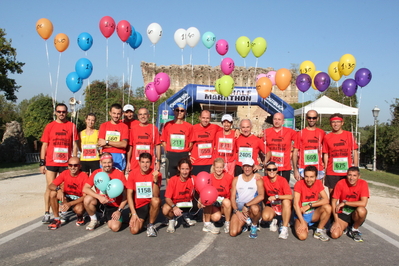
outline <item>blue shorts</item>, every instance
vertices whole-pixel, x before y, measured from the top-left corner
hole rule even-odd
[[[319,170],[321,171],[318,171],[317,179],[319,180],[324,178],[325,176],[325,171],[323,170]],[[298,170],[301,177],[304,178],[304,168],[299,168]]]
[[[113,166],[118,169],[122,171],[124,171],[126,167],[126,158],[125,154],[119,153],[111,153],[113,160]],[[101,164],[100,163],[100,168],[102,168]]]
[[[303,217],[306,222],[307,222],[308,226],[311,226],[315,223],[313,222],[312,221],[312,220],[314,212],[313,212],[306,214],[302,214]],[[294,215],[294,219],[298,219],[297,215],[295,213]]]

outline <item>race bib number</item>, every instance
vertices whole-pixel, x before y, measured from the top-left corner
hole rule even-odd
[[[59,148],[55,147],[53,153],[53,161],[57,163],[66,163],[68,160],[68,148]]]
[[[278,152],[272,151],[271,154],[271,161],[275,162],[276,164],[276,165],[280,167],[284,165],[284,153],[282,152]]]
[[[274,211],[277,215],[281,215],[282,211],[282,209],[281,200],[274,200],[276,201],[271,201],[271,206]]]
[[[248,158],[252,158],[253,148],[245,147],[239,147],[239,162],[241,162],[245,159]]]
[[[218,149],[218,153],[232,153],[233,149],[233,139],[227,138],[219,138]]]
[[[348,158],[346,157],[342,157],[344,158],[333,158],[333,171],[336,173],[347,173],[348,165]]]
[[[111,141],[119,142],[120,140],[120,132],[116,131],[106,131],[106,140]]]
[[[152,198],[152,182],[136,182],[136,198]]]
[[[180,208],[192,208],[193,206],[192,202],[180,202],[175,204],[177,205],[176,206]]]
[[[82,145],[82,149],[83,159],[92,159],[96,158],[97,154],[97,148],[95,144],[85,144],[87,145]]]
[[[171,134],[170,139],[170,141],[171,145],[170,145],[172,150],[183,150],[185,146],[185,135],[173,134]]]
[[[318,165],[319,161],[318,150],[305,150],[304,153],[304,165]]]
[[[219,202],[220,205],[224,199],[224,197],[218,196],[217,200],[215,201]]]
[[[150,153],[150,145],[136,145],[135,154],[137,160],[139,160],[139,158],[140,154],[145,153]]]
[[[304,213],[306,214],[313,213],[315,210],[315,208],[311,208]],[[311,202],[304,202],[303,201],[302,206],[306,206],[310,203],[313,203],[317,201],[313,201]]]
[[[198,144],[198,157],[201,158],[211,158],[212,156],[212,144],[210,143],[206,143],[202,144]]]
[[[66,197],[72,200],[76,200],[80,198],[79,196],[66,194],[65,197]]]
[[[343,206],[342,212],[347,215],[349,215],[357,208],[355,207],[345,206],[344,208]]]

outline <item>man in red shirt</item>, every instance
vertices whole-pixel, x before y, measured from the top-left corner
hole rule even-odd
[[[40,172],[46,175],[46,190],[44,195],[45,205],[45,214],[42,221],[44,223],[50,223],[50,215],[49,211],[50,207],[50,191],[48,187],[59,173],[60,173],[67,169],[68,161],[71,156],[77,156],[78,146],[78,133],[75,124],[67,120],[67,116],[68,110],[66,105],[62,103],[56,105],[55,110],[56,120],[50,123],[45,128],[41,140],[42,144],[40,156]]]
[[[129,132],[133,125],[134,127],[138,122],[136,119],[135,121],[134,114],[135,116],[134,111],[135,111],[134,106],[130,104],[126,104],[123,108],[123,118],[122,122],[126,124],[128,126]]]
[[[233,120],[232,116],[228,114],[224,114],[221,121],[223,128],[223,130],[217,132],[214,141],[214,149],[215,147],[213,158],[223,158],[225,162],[225,168],[226,172],[232,176],[234,176],[234,172],[236,163],[235,160],[236,160],[235,141],[236,140],[235,136],[235,132],[236,131],[232,130]]]
[[[306,115],[307,123],[307,127],[296,133],[296,138],[294,146],[294,150],[292,159],[294,172],[294,176],[296,180],[300,180],[303,176],[303,172],[304,168],[308,165],[313,165],[317,167],[318,171],[317,179],[323,179],[325,175],[323,160],[322,155],[322,145],[325,134],[324,130],[316,127],[318,119],[318,113],[314,110],[309,110]]]
[[[358,151],[357,153],[358,146],[351,132],[342,129],[344,123],[342,114],[336,113],[330,116],[330,123],[333,131],[325,136],[323,142],[323,158],[326,169],[326,173],[325,186],[329,187],[330,196],[337,182],[342,179],[345,179],[349,167],[354,166],[358,166]]]
[[[98,146],[102,148],[102,153],[106,152],[111,153],[115,167],[124,172],[126,165],[126,160],[125,156],[126,152],[126,148],[128,144],[129,134],[128,126],[120,121],[122,113],[122,108],[120,104],[113,104],[110,109],[109,113],[111,120],[100,125],[99,134]]]
[[[363,242],[363,239],[359,230],[359,228],[364,222],[367,215],[367,211],[366,207],[368,202],[369,194],[368,183],[364,180],[360,179],[360,172],[358,167],[349,167],[347,174],[347,178],[339,181],[336,185],[331,199],[332,205],[332,211],[334,219],[334,222],[330,230],[332,238],[336,239],[341,236],[348,226],[351,226],[351,230],[347,233],[357,242]]]
[[[48,227],[48,229],[54,230],[60,227],[62,223],[66,222],[66,217],[58,214],[60,210],[63,213],[68,211],[71,207],[77,216],[76,226],[80,226],[84,224],[83,215],[85,211],[83,203],[84,197],[82,191],[84,185],[88,177],[86,173],[81,171],[80,161],[78,157],[71,157],[68,162],[68,170],[63,171],[48,187],[51,192],[50,195],[50,203],[54,213],[54,219]]]

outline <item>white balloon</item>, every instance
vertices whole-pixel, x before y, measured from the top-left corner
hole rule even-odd
[[[147,35],[150,40],[153,44],[155,44],[161,39],[162,35],[162,27],[157,23],[153,23],[149,25],[147,29]]]
[[[179,48],[184,49],[187,43],[186,40],[186,30],[181,28],[177,30],[176,31],[174,35],[174,39],[176,43],[179,47]]]
[[[187,43],[191,48],[195,47],[198,43],[201,37],[200,33],[198,29],[194,27],[190,27],[187,31],[186,35],[187,37]]]

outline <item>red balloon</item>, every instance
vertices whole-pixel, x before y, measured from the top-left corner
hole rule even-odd
[[[129,22],[125,20],[121,20],[118,24],[116,28],[117,33],[120,39],[124,42],[126,42],[130,36],[132,32],[132,28]]]
[[[218,196],[218,192],[216,188],[210,185],[207,185],[201,190],[200,195],[201,203],[206,206],[210,206],[211,205],[217,200]]]
[[[109,16],[104,16],[100,21],[99,25],[101,33],[105,36],[104,37],[108,38],[114,33],[115,29],[115,22],[113,18]]]
[[[196,190],[199,192],[201,192],[203,188],[209,185],[212,185],[211,175],[208,173],[203,171],[203,172],[198,173],[194,180]]]

